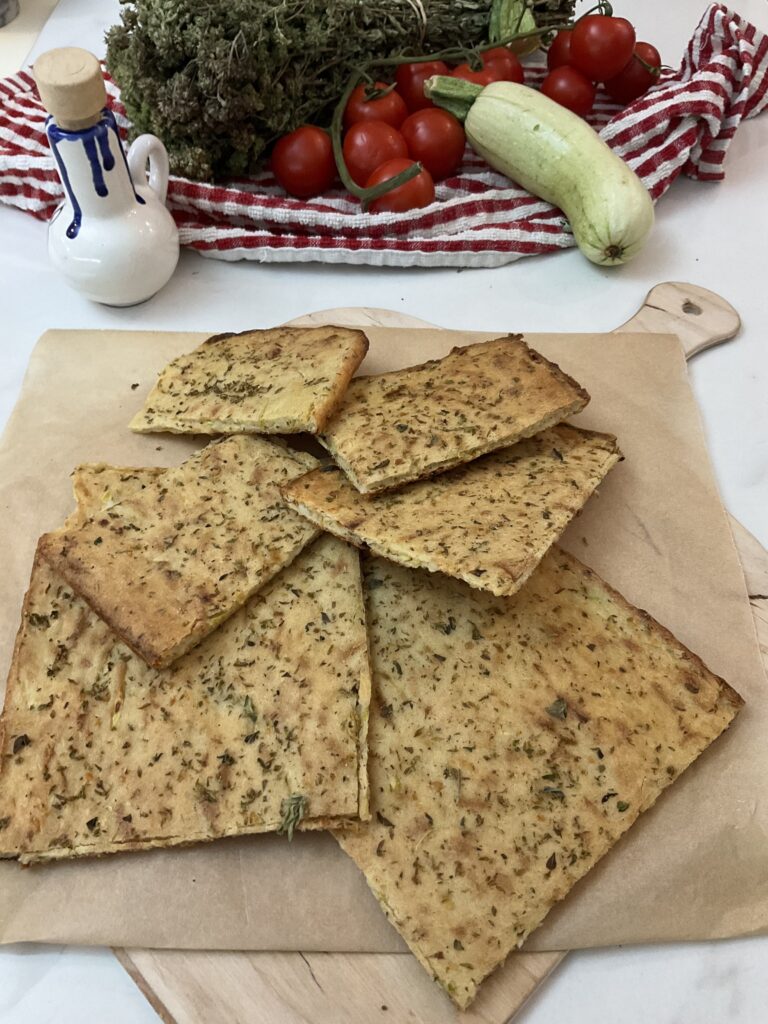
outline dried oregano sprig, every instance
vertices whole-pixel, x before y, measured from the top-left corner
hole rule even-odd
[[[352,71],[370,61],[459,47],[470,49],[487,41],[492,0],[280,0],[123,0],[122,22],[107,33],[107,65],[118,86],[135,134],[154,132],[168,148],[174,173],[204,181],[253,173],[263,152],[276,138],[303,123],[330,124],[332,111]],[[537,24],[544,30],[573,16],[574,0],[547,0],[533,3]]]
[[[289,842],[293,839],[294,831],[306,814],[308,802],[306,796],[299,794],[294,794],[284,799],[281,804],[281,821],[280,826],[277,831],[278,834],[286,834]]]

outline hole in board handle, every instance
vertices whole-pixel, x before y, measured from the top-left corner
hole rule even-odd
[[[687,298],[682,305],[682,311],[686,314],[697,316],[702,314],[702,308]]]

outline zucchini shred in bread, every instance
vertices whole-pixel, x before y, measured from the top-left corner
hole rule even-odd
[[[277,486],[317,465],[316,459],[269,440],[241,434],[215,441],[134,494],[112,500],[83,523],[44,535],[40,542],[40,553],[135,652],[155,668],[167,665],[203,639],[296,556],[319,532],[304,519],[284,506]]]
[[[349,545],[327,536],[318,539],[206,640],[167,669],[155,671],[134,655],[45,561],[37,557],[23,610],[0,726],[0,857],[19,857],[21,863],[176,845],[294,827],[313,829],[368,815],[367,731],[370,678],[358,555]],[[84,466],[75,475],[75,491],[80,500],[112,501],[143,490],[160,472]]]
[[[550,910],[695,758],[730,724],[743,702],[737,694],[647,614],[636,609],[573,557],[555,546],[517,596],[498,598],[441,575],[430,575],[371,557],[363,562],[373,686],[369,733],[372,822],[336,832],[338,841],[364,873],[382,907],[424,967],[462,1009],[471,1002],[481,981],[537,928]]]
[[[202,433],[206,434],[319,432],[340,402],[348,384],[367,352],[369,342],[361,330],[333,327],[280,327],[214,336],[194,350],[175,359],[163,370],[139,413],[131,420],[130,429],[140,432]]]
[[[359,377],[352,381],[341,404],[319,438],[354,485],[361,493],[378,493],[441,472],[546,429],[585,408],[590,395],[556,365],[528,347],[520,334],[457,348],[441,359],[375,376]]]
[[[497,594],[513,594],[520,589],[551,546],[621,456],[614,436],[561,425],[437,476],[376,497],[359,494],[342,473],[330,467],[316,469],[285,484],[280,490],[290,507],[325,530],[398,563],[454,576],[477,588]]]

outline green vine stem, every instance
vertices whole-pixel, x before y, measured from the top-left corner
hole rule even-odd
[[[351,75],[333,114],[330,130],[334,157],[339,175],[345,188],[360,199],[365,211],[372,201],[417,176],[422,170],[421,164],[417,163],[388,180],[370,188],[362,188],[352,179],[343,154],[342,133],[343,115],[352,93],[364,76],[362,69],[356,69]]]
[[[663,65],[659,66],[654,66],[652,65],[635,52],[633,55],[633,59],[639,62],[645,70],[655,78],[657,79],[660,77],[662,70],[674,70]]]
[[[541,35],[540,28],[522,33],[517,33],[502,40],[471,48],[453,47],[427,55],[414,55],[376,59],[353,71],[339,101],[334,110],[330,130],[334,158],[341,181],[347,190],[361,200],[364,211],[374,200],[413,179],[422,171],[422,165],[417,163],[390,179],[371,188],[360,187],[352,178],[343,155],[342,133],[344,112],[354,89],[363,80],[370,80],[369,71],[374,68],[395,67],[405,64],[422,63],[441,60],[445,62],[471,62],[478,59],[483,52],[501,46],[506,46],[515,41]],[[556,32],[570,27],[570,23],[548,27],[548,32]]]
[[[466,62],[476,67],[483,52],[523,40],[542,37],[543,30],[538,27],[524,32],[517,31],[501,39],[497,38],[479,46],[471,47],[451,47],[426,55],[406,55],[399,57],[375,59],[354,70],[334,111],[330,129],[334,158],[339,175],[345,188],[361,200],[362,207],[365,211],[374,200],[413,179],[422,171],[422,164],[416,163],[392,178],[371,188],[361,187],[352,179],[343,154],[342,132],[344,112],[354,89],[362,81],[371,82],[370,70],[377,68],[390,68],[406,64],[439,61],[457,63]],[[440,105],[454,112],[463,110],[466,117],[466,97],[448,96],[443,92]],[[609,17],[613,15],[613,9],[609,0],[599,0],[596,4],[577,19],[595,13]],[[575,22],[567,22],[548,26],[545,34],[549,36],[560,31],[572,29]],[[500,5],[497,1],[494,5],[495,19],[492,23],[498,27]],[[520,25],[528,6],[523,4],[518,23]],[[395,86],[380,91],[381,96]],[[443,77],[442,86],[445,91],[446,81]],[[498,33],[492,30],[492,36]]]
[[[593,14],[602,15],[608,17],[613,17],[613,8],[609,0],[598,0],[597,4],[585,12],[576,19],[578,21],[587,16]]]
[[[368,63],[367,67],[377,67],[398,66],[403,64],[427,62],[441,60],[447,63],[459,63],[467,61],[473,56],[501,46],[508,46],[517,41],[542,36],[542,29],[537,28],[525,32],[513,34],[494,42],[488,42],[475,47],[451,47],[428,55],[408,56],[376,59]],[[574,23],[567,22],[547,27],[546,33],[551,33],[572,28]]]

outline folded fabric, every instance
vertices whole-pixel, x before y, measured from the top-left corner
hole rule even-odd
[[[404,213],[363,214],[357,199],[339,189],[306,202],[285,195],[268,169],[254,178],[216,185],[172,177],[167,200],[179,227],[182,242],[210,257],[229,260],[308,261],[403,266],[493,266],[575,245],[563,213],[511,183],[468,149],[458,173],[437,185],[437,201],[426,208]],[[768,37],[721,3],[709,5],[688,45],[678,71],[666,74],[651,91],[622,110],[601,91],[589,120],[607,142],[638,174],[656,201],[681,173],[698,180],[721,180],[727,147],[742,120],[756,115],[768,105]],[[49,220],[63,195],[44,131],[45,115],[31,75],[25,71],[0,82],[0,201]],[[124,135],[130,130],[115,82],[107,81],[110,102]],[[547,71],[542,55],[526,66],[526,83],[538,87]]]

